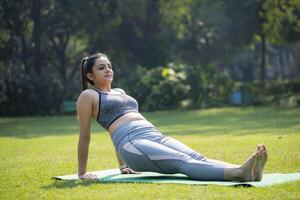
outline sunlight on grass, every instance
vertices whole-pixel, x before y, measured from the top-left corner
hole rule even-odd
[[[77,160],[76,153],[78,134],[76,116],[61,116],[58,117],[6,118],[0,118],[0,138],[1,180],[0,199],[91,199],[202,199],[222,199],[226,198],[235,199],[286,199],[297,199],[300,195],[299,187],[300,181],[263,188],[242,188],[207,186],[197,186],[166,184],[104,184],[82,181],[65,182],[54,181],[49,178],[55,175],[77,173]],[[300,172],[300,109],[264,108],[251,108],[229,108],[186,111],[165,111],[149,113],[145,113],[148,119],[156,125],[164,134],[169,135],[179,140],[210,158],[219,159],[235,163],[241,163],[251,154],[259,143],[263,143],[267,145],[270,157],[265,169],[265,173],[280,172]],[[113,148],[109,135],[93,121],[92,128],[92,139],[90,145],[90,151],[88,167],[89,171],[114,168],[118,167]]]

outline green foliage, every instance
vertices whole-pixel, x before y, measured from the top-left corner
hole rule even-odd
[[[217,45],[223,39],[225,31],[225,25],[227,20],[224,14],[224,7],[222,2],[218,1],[192,1],[190,8],[190,17],[185,20],[186,28],[184,33],[184,37],[180,40],[179,47],[179,54],[182,60],[187,63],[191,65],[200,65],[198,64],[206,65],[211,62],[215,62],[219,57],[223,53],[223,46]]]
[[[197,108],[202,107],[206,108],[207,107],[215,107],[224,106],[230,104],[230,94],[232,90],[233,82],[226,72],[220,72],[212,65],[205,68],[201,68],[200,66],[196,67],[192,67],[188,68],[189,73],[188,74],[188,79],[187,81],[192,87],[188,97],[192,99],[192,106]]]
[[[126,88],[132,96],[138,99],[141,109],[145,111],[164,109],[184,108],[217,107],[228,105],[230,104],[230,95],[232,90],[233,82],[230,78],[227,73],[218,71],[214,65],[209,66],[205,68],[170,63],[165,67],[159,67],[149,70],[142,67],[138,67],[134,69],[126,82],[119,82],[120,87]]]
[[[269,101],[270,102],[276,105],[280,105],[288,107],[291,107],[300,106],[300,80],[293,80],[289,81],[285,80],[286,81],[271,81],[267,86],[266,95]]]
[[[263,19],[262,30],[265,34],[270,42],[277,44],[282,44],[286,42],[292,42],[299,41],[300,37],[300,1],[296,0],[282,1],[272,0],[263,1],[262,9],[260,14]]]
[[[146,110],[174,108],[183,104],[188,107],[206,107],[227,105],[230,92],[231,79],[241,81],[253,81],[257,79],[259,64],[260,51],[258,47],[263,33],[272,44],[288,44],[293,43],[297,46],[299,39],[299,0],[285,1],[265,0],[267,1],[247,0],[243,1],[225,0],[210,1],[206,0],[141,0],[137,1],[127,0],[122,1],[112,0],[74,0],[56,1],[50,0],[18,1],[2,0],[0,4],[0,54],[1,92],[0,97],[1,115],[37,114],[56,113],[57,107],[63,100],[75,100],[80,92],[80,76],[79,63],[83,56],[99,51],[108,54],[114,66],[116,85],[123,87],[140,100],[142,109]],[[278,59],[286,60],[282,65],[293,63],[298,66],[297,50],[292,52],[286,51],[288,55]],[[12,99],[17,94],[12,91],[30,91],[30,95],[37,96],[30,100],[19,102],[29,97]],[[172,68],[166,64],[173,62],[195,67]],[[36,107],[38,99],[46,99],[46,105]],[[15,108],[6,108],[13,105],[6,102],[14,102],[21,112],[17,112]],[[296,69],[292,69],[293,78],[300,74]],[[52,92],[43,94],[40,88],[46,88]],[[230,65],[238,58],[237,65]],[[163,70],[162,66],[167,66],[168,70]],[[250,45],[254,53],[248,50]],[[224,71],[230,72],[230,79],[228,75]],[[246,76],[253,72],[254,76]],[[184,73],[186,78],[179,76]],[[240,57],[243,53],[248,55]],[[14,80],[16,76],[20,80]],[[35,85],[40,82],[41,86]]]
[[[269,85],[268,86],[268,94],[291,94],[300,93],[300,80],[284,80],[280,81],[270,81]]]
[[[135,87],[134,85],[133,94],[138,100],[140,104],[141,109],[144,110],[151,111],[159,109],[173,109],[179,107],[182,100],[185,99],[187,93],[190,87],[184,83],[186,76],[184,70],[183,72],[184,66],[182,65],[176,65],[171,63],[165,67],[158,67],[150,70],[140,67],[137,69],[137,73],[134,73],[133,76],[137,77]]]
[[[270,81],[266,86],[266,90],[264,95],[261,95],[259,88],[259,83],[234,83],[234,90],[240,91],[246,98],[244,104],[247,105],[274,105],[279,106],[277,105],[288,107],[295,107],[300,106],[300,80],[284,80],[280,81]]]
[[[162,23],[170,27],[171,31],[174,32],[176,37],[180,39],[184,38],[184,33],[187,27],[186,26],[185,22],[190,19],[191,19],[190,5],[191,5],[192,0],[178,0],[166,1],[162,0],[161,2],[160,0],[160,13],[162,16]],[[168,33],[171,34],[173,33]]]
[[[0,115],[6,116],[13,115],[23,116],[34,115],[38,114],[41,115],[51,115],[59,113],[59,107],[63,97],[63,88],[61,84],[56,80],[51,80],[47,77],[33,77],[26,75],[22,73],[16,73],[15,70],[12,74],[4,73],[0,75],[0,89],[1,93],[0,104],[1,109],[0,111]]]

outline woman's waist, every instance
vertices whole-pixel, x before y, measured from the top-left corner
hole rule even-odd
[[[127,113],[120,117],[116,120],[110,125],[108,130],[111,136],[113,135],[116,130],[124,124],[129,123],[134,123],[136,121],[146,120],[140,113],[132,112],[128,113]]]
[[[156,135],[162,135],[156,129],[149,121],[145,120],[136,120],[134,121],[126,122],[119,126],[111,135],[112,141],[115,146],[117,150],[121,141],[126,142],[145,138],[146,137]]]

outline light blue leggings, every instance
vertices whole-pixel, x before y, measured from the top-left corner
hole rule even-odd
[[[204,156],[188,147],[182,143],[172,138],[163,135],[158,131],[155,128],[151,123],[145,120],[137,121],[126,123],[117,128],[112,137],[113,142],[119,154],[125,163],[132,169],[136,171],[149,171],[167,174],[182,173],[193,179],[201,180],[224,181],[224,169],[226,166],[208,161]]]

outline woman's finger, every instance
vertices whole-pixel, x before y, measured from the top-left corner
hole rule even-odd
[[[130,175],[131,174],[140,174],[140,172],[137,172],[129,168]]]
[[[137,172],[129,168],[124,168],[122,169],[121,170],[121,174],[140,174],[140,172]]]
[[[125,168],[123,169],[122,170],[122,174],[129,174],[131,172],[127,169],[129,168]]]

